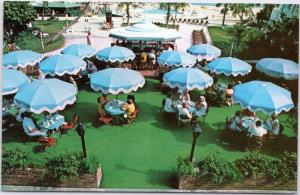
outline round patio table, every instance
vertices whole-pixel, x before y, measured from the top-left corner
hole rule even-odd
[[[241,125],[243,130],[245,131],[249,131],[249,128],[254,125],[255,125],[256,121],[260,119],[256,118],[254,119],[249,117],[244,117],[243,116]]]
[[[125,113],[125,111],[121,109],[121,106],[126,103],[126,102],[119,100],[114,100],[112,101],[111,101],[105,104],[104,108],[106,112],[107,113],[113,116],[120,115]]]
[[[52,115],[50,120],[44,121],[39,125],[39,127],[44,128],[49,130],[53,130],[57,129],[64,124],[65,120],[64,116],[59,114],[56,114]]]
[[[194,113],[196,110],[195,106],[195,102],[191,101],[188,102],[189,106],[189,112]],[[178,100],[174,102],[174,107],[177,108],[178,111],[178,106],[181,105],[182,107],[182,102],[179,100]]]

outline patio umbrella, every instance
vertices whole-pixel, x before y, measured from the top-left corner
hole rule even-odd
[[[7,68],[11,68],[15,69],[20,68],[18,67],[24,68],[29,65],[32,66],[39,62],[43,59],[43,55],[30,50],[17,50],[8,53],[3,56],[3,66]]]
[[[190,54],[184,52],[176,51],[166,51],[162,53],[161,53],[157,60],[160,65],[170,66],[183,67],[192,67],[196,62],[196,58]]]
[[[124,47],[116,46],[111,46],[113,47],[108,47],[103,49],[96,53],[96,58],[102,61],[109,62],[122,62],[132,60],[135,58],[135,55],[132,50],[129,49]]]
[[[137,89],[144,86],[145,82],[145,80],[143,76],[138,72],[133,70],[122,68],[109,68],[104,70],[93,73],[90,78],[91,82],[91,88],[96,91],[101,91],[106,94],[110,93],[114,95],[116,95],[122,92],[125,93],[129,93],[133,91],[137,91]]]
[[[172,88],[178,87],[181,91],[185,89],[191,90],[196,89],[197,89],[201,90],[210,86],[213,84],[213,78],[211,77],[207,74],[200,70],[196,68],[178,68],[176,69],[171,71],[165,74],[164,73],[163,79],[165,84]]]
[[[195,55],[201,59],[211,60],[220,56],[221,55],[221,51],[220,49],[216,47],[211,45],[212,44],[197,44],[195,45],[194,45],[188,49],[187,50],[188,53]]]
[[[61,51],[62,54],[68,54],[77,56],[83,58],[88,58],[92,57],[95,53],[95,49],[92,47],[86,44],[72,44],[70,45]]]
[[[7,95],[12,94],[17,92],[18,88],[24,84],[29,83],[30,81],[30,80],[26,75],[21,72],[16,70],[3,68],[2,71],[2,95]]]
[[[233,100],[235,102],[240,103],[242,108],[247,108],[252,111],[262,111],[270,115],[273,113],[278,114],[284,110],[286,112],[293,108],[294,106],[293,102],[291,98],[291,93],[287,90],[274,84],[270,82],[258,81],[252,81],[245,83],[241,84],[234,87]]]
[[[50,112],[48,113],[53,113],[59,110],[63,110],[68,104],[72,104],[75,103],[77,90],[75,86],[69,83],[53,78],[55,79],[41,79],[35,80],[29,84],[20,87],[17,93],[14,98],[15,103],[20,107],[24,109],[34,113],[39,114],[45,111]]]
[[[269,76],[277,78],[283,78],[287,80],[294,80],[298,79],[298,64],[290,60],[279,58],[263,58],[257,62],[256,67],[257,70],[264,73]]]
[[[61,76],[65,74],[69,74],[71,75],[76,74],[81,70],[85,69],[86,65],[86,62],[79,57],[77,56],[65,54],[61,54],[59,55],[55,55],[48,58],[39,63],[39,67],[41,71],[44,75],[48,74],[53,76],[57,75]]]
[[[224,74],[227,76],[233,75],[234,76],[242,75],[243,76],[251,72],[252,68],[253,67],[249,64],[243,61],[236,58],[230,57],[222,57],[224,58],[219,58],[213,61],[208,64],[208,69],[216,73],[217,74]]]

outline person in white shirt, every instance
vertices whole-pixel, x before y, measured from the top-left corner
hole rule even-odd
[[[190,113],[188,109],[188,105],[185,103],[183,103],[181,109],[180,107],[178,111],[180,116],[182,119],[192,119],[192,113]]]
[[[240,111],[237,111],[233,117],[229,119],[228,128],[231,130],[238,131],[242,131],[241,127],[240,127],[242,122],[241,118],[241,114]]]
[[[189,91],[186,89],[185,89],[182,94],[181,94],[179,98],[182,103],[187,103],[188,105],[191,99],[190,98],[189,92],[188,94]]]
[[[172,93],[169,93],[167,97],[166,99],[165,97],[164,104],[164,111],[168,113],[175,113],[176,111],[173,105],[173,97]]]
[[[199,102],[198,100],[196,103],[196,108],[195,115],[198,116],[202,116],[206,114],[207,108],[208,106],[206,100],[204,96],[200,96]]]
[[[276,135],[279,135],[280,129],[280,123],[278,119],[278,116],[274,114],[273,114],[270,119],[267,119],[264,123],[264,125],[263,125],[266,130],[271,132]]]
[[[256,122],[255,126],[251,126],[249,129],[249,135],[250,137],[254,136],[263,137],[263,135],[267,134],[267,130],[266,129],[262,127],[262,124],[260,120],[256,121]]]

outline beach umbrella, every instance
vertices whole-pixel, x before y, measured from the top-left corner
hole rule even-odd
[[[89,45],[85,44],[72,44],[68,46],[61,51],[62,54],[66,54],[73,55],[83,58],[88,58],[92,57],[95,53],[95,49]]]
[[[11,94],[16,93],[19,87],[25,84],[30,82],[30,79],[23,73],[17,70],[3,68],[2,71],[2,95],[7,95]]]
[[[218,48],[210,44],[197,44],[192,46],[186,51],[189,53],[195,55],[201,60],[201,59],[205,59],[209,61],[220,56],[221,54],[221,50]]]
[[[129,49],[124,47],[116,46],[111,46],[113,47],[108,47],[103,49],[96,53],[96,58],[102,61],[109,62],[123,62],[127,61],[132,60],[135,58],[135,55],[132,50]]]
[[[101,91],[106,94],[110,93],[114,95],[116,95],[120,93],[129,93],[133,91],[137,91],[137,89],[143,87],[145,83],[145,80],[143,76],[137,71],[132,70],[123,68],[109,68],[104,70],[103,70],[93,73],[90,78],[91,88],[96,91]]]
[[[46,59],[39,63],[39,67],[41,71],[44,75],[48,74],[52,76],[57,75],[61,76],[65,74],[69,74],[72,75],[76,74],[81,70],[85,69],[86,65],[86,62],[80,57],[72,55],[65,54],[62,54],[58,55],[54,55]]]
[[[256,67],[257,70],[264,73],[269,76],[277,78],[283,78],[287,80],[294,80],[298,79],[298,64],[290,60],[279,58],[263,58],[257,62]]]
[[[176,69],[171,71],[163,75],[163,80],[165,84],[172,88],[178,87],[181,91],[185,89],[191,90],[196,89],[203,90],[201,89],[207,88],[213,84],[213,78],[211,77],[207,74],[200,70],[196,68],[178,68]]]
[[[58,79],[54,78],[55,79],[40,79],[32,81],[30,84],[23,85],[18,91],[14,98],[15,103],[20,107],[24,109],[34,113],[39,114],[45,111],[50,112],[48,113],[53,113],[59,110],[63,110],[66,106],[75,102],[76,98],[77,88],[72,84],[62,81]]]
[[[16,50],[3,55],[3,66],[7,68],[11,68],[15,69],[20,68],[18,67],[24,68],[29,65],[32,66],[39,62],[43,59],[43,55],[30,50]]]
[[[157,60],[160,65],[170,66],[183,67],[192,67],[196,62],[196,58],[190,54],[184,52],[176,51],[166,51],[162,53],[161,53]]]
[[[242,75],[243,76],[251,72],[252,68],[253,67],[249,64],[239,59],[231,57],[221,57],[223,58],[219,58],[213,61],[208,64],[208,69],[216,73],[217,74],[224,74],[227,76],[233,75],[234,76]]]
[[[278,114],[283,111],[288,111],[295,106],[294,105],[292,100],[290,91],[289,91],[270,82],[258,81],[252,81],[245,83],[241,84],[234,87],[233,101],[240,104],[242,108],[247,108],[252,111],[262,111],[269,115],[273,113]]]

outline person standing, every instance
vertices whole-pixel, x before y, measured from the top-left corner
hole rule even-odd
[[[91,42],[90,38],[91,34],[92,33],[88,32],[87,39],[87,44],[91,46]]]

